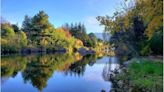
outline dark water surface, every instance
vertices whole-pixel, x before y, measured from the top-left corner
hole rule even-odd
[[[109,70],[113,70],[119,66],[117,62],[117,58],[105,56],[101,58],[96,58],[98,57],[94,55],[90,55],[82,57],[78,54],[74,55],[64,54],[56,54],[52,55],[42,55],[14,56],[6,56],[1,58],[1,86],[2,92],[36,92],[40,91],[45,92],[100,92],[103,90],[109,92],[112,86],[111,82],[109,81],[109,77],[108,75],[110,74]]]

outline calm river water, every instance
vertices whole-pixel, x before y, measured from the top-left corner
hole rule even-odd
[[[76,55],[62,54],[53,54],[49,55],[34,55],[22,56],[18,55],[10,56],[3,56],[1,59],[1,91],[4,92],[36,92],[40,91],[45,92],[102,92],[100,91],[104,90],[107,92],[109,92],[112,86],[112,84],[109,80],[109,78],[110,70],[114,70],[115,68],[119,67],[119,64],[116,57],[110,57],[106,56],[99,58],[97,56],[93,55],[88,55],[83,57],[77,54]]]

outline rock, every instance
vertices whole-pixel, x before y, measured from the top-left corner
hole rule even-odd
[[[90,49],[91,50],[86,50],[85,48],[81,48],[77,50],[82,56],[84,56],[90,54],[95,54],[95,51],[94,51]]]

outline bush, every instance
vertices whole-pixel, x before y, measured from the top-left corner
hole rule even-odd
[[[129,80],[131,85],[136,88],[142,89],[146,89],[150,91],[151,92],[162,92],[163,86],[163,65],[160,60],[156,60],[142,59],[134,59],[133,58],[132,63],[130,63],[127,69],[127,72],[123,72],[117,76],[117,78],[123,80],[127,79]]]

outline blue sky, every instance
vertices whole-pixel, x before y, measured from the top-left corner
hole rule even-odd
[[[112,15],[121,2],[123,0],[1,0],[1,16],[11,23],[17,23],[20,25],[21,25],[25,15],[33,16],[39,12],[37,11],[44,10],[49,16],[49,20],[55,27],[59,27],[64,24],[67,23],[71,23],[80,22],[85,24],[87,31],[87,33],[94,32],[94,33],[98,33],[102,32],[103,28],[102,26],[99,26],[99,22],[95,19],[96,16],[103,15]]]

